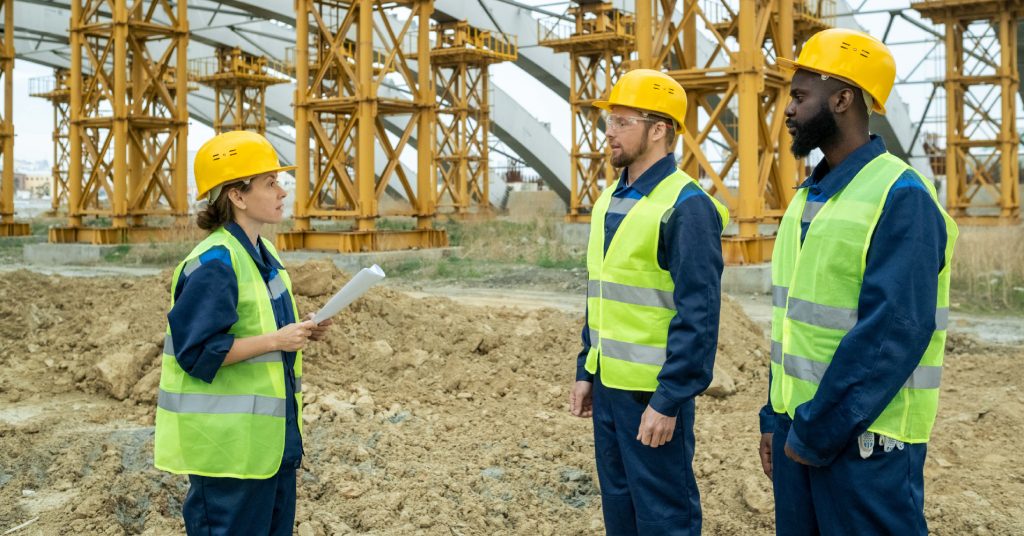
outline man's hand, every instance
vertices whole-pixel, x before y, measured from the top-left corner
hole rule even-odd
[[[762,433],[760,443],[759,452],[762,468],[765,474],[771,479],[773,475],[772,454],[772,443],[773,433]]]
[[[815,466],[805,459],[799,456],[790,446],[787,442],[784,448],[784,452],[787,457],[800,464],[813,467]]]
[[[569,409],[571,414],[577,417],[591,417],[593,414],[593,408],[592,397],[593,383],[588,381],[577,380],[570,391],[569,404]]]
[[[676,422],[676,417],[668,417],[658,412],[648,405],[642,416],[637,438],[643,445],[656,448],[667,443],[672,439]]]
[[[327,331],[327,327],[333,324],[333,319],[327,319],[320,323],[313,325],[310,331],[309,339],[315,341],[319,341],[324,339]],[[306,317],[306,321],[312,321],[315,317],[315,313],[309,313]]]

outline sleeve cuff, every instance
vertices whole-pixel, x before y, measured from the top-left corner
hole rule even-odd
[[[578,366],[576,373],[576,381],[584,381],[593,382],[594,378],[594,375],[590,373],[582,366]]]
[[[649,403],[650,407],[659,413],[671,417],[677,416],[681,405],[680,403],[670,399],[663,394],[659,388],[654,393],[651,398]]]
[[[235,337],[230,334],[220,334],[210,339],[206,344],[200,356],[191,371],[187,371],[189,375],[211,384],[223,363],[233,344]]]
[[[776,418],[774,410],[772,409],[770,405],[766,405],[759,411],[759,429],[761,434],[770,433],[774,433],[776,429]]]
[[[795,421],[793,425],[790,429],[785,443],[800,457],[809,462],[811,465],[821,467],[830,465],[838,454],[833,454],[826,457],[820,455],[802,442],[796,432],[796,424]]]

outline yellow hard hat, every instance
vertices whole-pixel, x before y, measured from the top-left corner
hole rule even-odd
[[[204,143],[197,152],[194,163],[194,172],[198,191],[197,199],[201,199],[215,187],[244,178],[271,172],[294,170],[296,166],[281,166],[274,148],[266,138],[258,133],[246,131],[230,131],[218,135]]]
[[[652,112],[675,119],[677,129],[682,133],[687,107],[687,98],[681,85],[667,74],[651,69],[636,69],[622,75],[612,88],[608,100],[595,101],[593,106],[610,112],[612,106],[624,106]]]
[[[865,33],[848,29],[834,28],[821,31],[813,35],[804,45],[796,61],[783,58],[777,60],[780,67],[791,70],[804,69],[825,75],[834,76],[857,86],[864,90],[873,98],[873,111],[880,114],[885,114],[885,104],[894,84],[896,73],[895,61],[887,46],[877,39]]]

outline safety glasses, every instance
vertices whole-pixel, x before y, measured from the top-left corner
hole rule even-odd
[[[664,119],[655,117],[631,116],[625,116],[607,112],[601,113],[606,126],[606,131],[626,129],[634,126],[641,122],[664,122]]]

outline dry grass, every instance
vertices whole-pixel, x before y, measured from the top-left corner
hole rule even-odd
[[[964,308],[991,311],[1024,311],[1024,227],[969,227],[963,226],[954,253],[952,264],[952,301]]]
[[[462,247],[462,258],[507,263],[525,263],[547,268],[571,268],[584,266],[585,248],[568,245],[562,238],[559,229],[559,221],[548,219],[537,219],[532,221],[522,222],[499,220],[469,221],[465,222],[451,221],[441,224],[447,230],[451,245]]]

